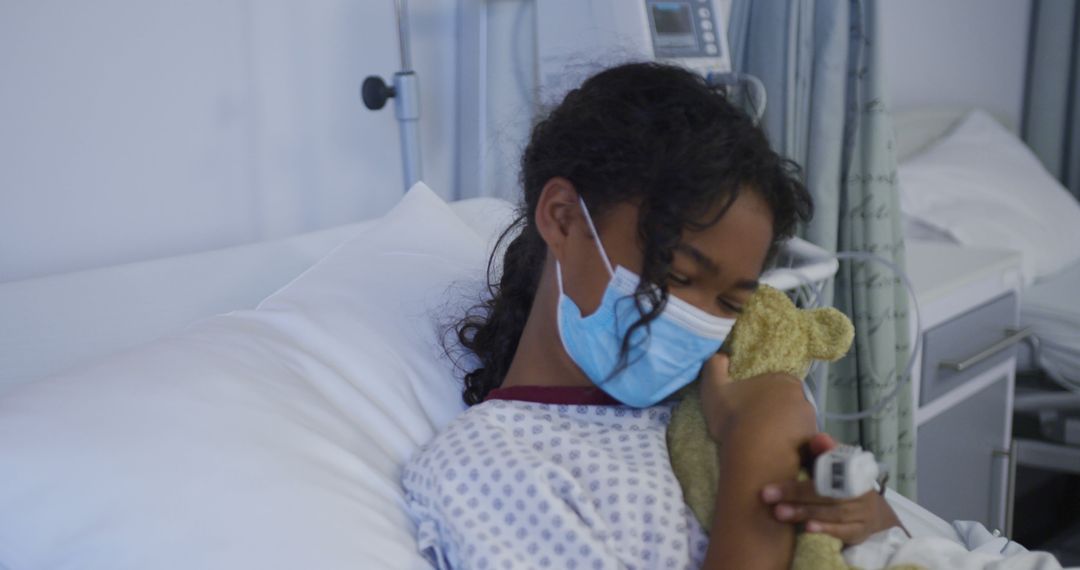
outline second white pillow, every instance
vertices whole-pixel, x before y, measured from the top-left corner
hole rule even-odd
[[[1025,278],[1029,283],[1057,272],[1080,259],[1080,203],[1044,169],[1037,157],[1017,138],[983,111],[976,110],[967,115],[954,130],[928,149],[901,164],[898,170],[902,208],[905,214],[952,237],[959,243],[970,246],[1016,250],[1022,253]]]

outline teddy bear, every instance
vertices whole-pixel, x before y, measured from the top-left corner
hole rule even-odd
[[[729,370],[731,379],[737,381],[768,373],[785,373],[803,379],[814,359],[834,361],[846,354],[855,334],[851,322],[844,314],[832,308],[799,310],[785,293],[762,284],[746,303],[724,347],[730,358]],[[667,435],[670,457],[674,472],[683,490],[686,503],[707,533],[712,521],[719,467],[716,443],[709,437],[700,399],[700,391],[696,382],[683,389],[681,401],[673,409]],[[793,569],[847,569],[840,552],[843,545],[839,539],[823,534],[806,533],[798,536],[792,565]]]

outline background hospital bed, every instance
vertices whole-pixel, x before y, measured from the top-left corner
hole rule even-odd
[[[1080,265],[1080,261],[1053,275],[1043,278],[1025,289],[1022,297],[1021,312],[1021,323],[1032,326],[1036,334],[1055,341],[1056,348],[1048,348],[1044,354],[1048,360],[1073,374],[1080,374]],[[925,149],[947,134],[972,109],[964,107],[932,107],[897,113],[894,118],[897,135],[898,158],[901,162]],[[1021,351],[1020,369],[1033,369],[1038,366],[1032,360],[1029,348]],[[930,241],[948,241],[947,237],[921,231],[914,239]],[[993,115],[997,121],[1012,131],[1018,130],[1004,115]],[[1024,189],[1020,188],[1016,192],[1022,193]]]

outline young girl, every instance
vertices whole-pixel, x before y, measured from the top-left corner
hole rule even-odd
[[[793,480],[800,464],[800,450],[811,444],[818,453],[832,442],[816,433],[814,415],[797,379],[777,374],[729,384],[726,357],[718,350],[778,244],[811,214],[810,197],[787,162],[771,150],[762,132],[695,73],[660,64],[627,64],[594,75],[534,127],[522,160],[523,207],[504,238],[518,232],[506,249],[498,282],[490,285],[491,298],[457,327],[461,343],[479,357],[480,367],[466,374],[464,399],[471,407],[411,459],[402,475],[408,506],[417,525],[419,548],[438,568],[783,568],[790,564],[796,522],[854,543],[897,522],[877,493],[846,502],[823,499]],[[699,377],[710,434],[720,442],[721,478],[711,536],[706,536],[686,506],[669,462],[665,434],[671,406],[666,397]]]

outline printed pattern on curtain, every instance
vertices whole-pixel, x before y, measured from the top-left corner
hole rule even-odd
[[[838,249],[875,253],[905,268],[904,246],[897,185],[894,129],[885,100],[879,50],[874,44],[879,26],[874,2],[853,0],[852,5],[845,152],[846,171],[841,189]],[[835,306],[852,317],[857,333],[851,354],[829,370],[829,409],[837,412],[871,408],[888,396],[903,379],[911,352],[907,292],[899,277],[884,265],[858,261],[843,263],[836,279]],[[845,438],[857,435],[880,459],[890,465],[896,489],[907,496],[915,497],[915,439],[912,391],[910,381],[901,388],[898,396],[873,418],[859,423],[828,422],[829,431]]]
[[[803,166],[805,181],[815,199],[815,218],[802,232],[806,238],[832,251],[848,250],[871,252],[904,267],[904,250],[897,186],[894,132],[887,105],[876,35],[878,29],[876,0],[734,0],[730,21],[733,62],[738,70],[756,75],[765,83],[770,102],[762,122],[776,149]],[[843,262],[831,292],[835,306],[853,319],[856,335],[852,350],[846,358],[827,369],[826,411],[848,413],[873,407],[898,386],[910,356],[907,290],[887,266],[866,262]],[[861,444],[890,466],[890,486],[909,497],[916,496],[914,409],[910,383],[904,384],[897,398],[872,417],[856,422],[828,421],[825,429],[840,441]]]

